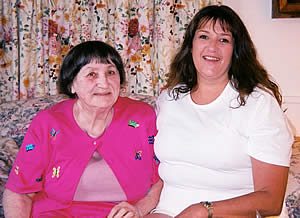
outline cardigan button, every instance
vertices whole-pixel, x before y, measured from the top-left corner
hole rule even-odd
[[[92,143],[95,145],[98,143],[95,141]]]

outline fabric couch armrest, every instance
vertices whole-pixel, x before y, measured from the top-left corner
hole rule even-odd
[[[19,148],[15,141],[11,138],[0,138],[0,217],[4,217],[3,209],[2,204],[2,199],[4,188],[5,185],[8,178],[8,176],[13,164],[19,149]]]

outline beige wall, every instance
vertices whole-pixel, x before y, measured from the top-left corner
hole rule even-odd
[[[300,18],[286,18],[276,19],[272,18],[272,0],[223,0],[223,4],[227,5],[234,9],[240,16],[243,20],[248,29],[257,49],[259,57],[262,63],[280,86],[282,91],[284,103],[283,108],[288,108],[287,115],[292,125],[294,132],[297,136],[300,136]]]

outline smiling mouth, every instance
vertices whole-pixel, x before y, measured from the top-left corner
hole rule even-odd
[[[105,93],[94,93],[94,95],[99,96],[109,95],[110,93],[111,92],[107,92]]]
[[[221,59],[219,58],[218,58],[210,56],[204,56],[202,57],[206,60],[214,61],[218,61]]]

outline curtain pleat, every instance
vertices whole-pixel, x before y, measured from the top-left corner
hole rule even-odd
[[[3,1],[1,0],[0,5],[0,102],[17,100],[19,97],[19,75],[18,70],[19,66],[18,55],[18,46],[17,9],[17,1]]]

